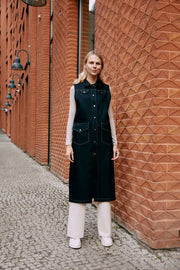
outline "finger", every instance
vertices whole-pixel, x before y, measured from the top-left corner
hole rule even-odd
[[[110,160],[116,160],[119,156],[119,152],[117,151],[115,152],[114,153],[113,158]]]
[[[70,154],[66,154],[67,158],[67,161],[68,159],[71,163],[71,155]]]
[[[117,151],[116,154],[115,158],[116,160],[119,156],[119,151]]]
[[[110,160],[115,160],[115,156],[113,154],[113,158]]]
[[[73,151],[70,155],[70,162],[74,162],[74,154]]]
[[[74,162],[74,153],[72,151],[71,158],[72,162]]]
[[[114,160],[115,156],[115,151],[113,151],[113,158],[110,159],[113,160]]]

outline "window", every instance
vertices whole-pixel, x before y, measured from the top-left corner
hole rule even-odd
[[[94,49],[95,43],[95,0],[79,0],[79,13],[78,32],[78,73],[82,71],[83,67],[83,61],[85,56],[88,52],[89,51]]]

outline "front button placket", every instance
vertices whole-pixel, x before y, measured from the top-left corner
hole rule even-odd
[[[97,133],[96,135],[97,125],[97,118],[96,114],[97,116],[96,103],[96,87],[97,86],[93,85],[91,90],[92,96],[92,111],[93,123],[92,132],[93,148],[93,156],[96,157],[96,141]]]

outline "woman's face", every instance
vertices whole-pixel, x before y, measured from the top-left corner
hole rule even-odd
[[[86,62],[85,67],[87,71],[87,75],[94,76],[96,76],[96,78],[101,71],[102,70],[102,66],[101,61],[99,57],[95,55],[91,55],[88,57],[87,64]]]

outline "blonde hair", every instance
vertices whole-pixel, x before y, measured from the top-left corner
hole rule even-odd
[[[101,64],[102,68],[99,74],[98,75],[98,79],[102,82],[103,82],[102,75],[101,73],[104,65],[103,59],[102,57],[97,51],[93,50],[91,51],[89,51],[85,57],[84,60],[84,64],[83,71],[79,74],[78,78],[74,81],[74,84],[77,84],[83,82],[87,77],[87,72],[85,68],[85,64],[87,63],[89,56],[94,55],[95,55],[101,60]]]

